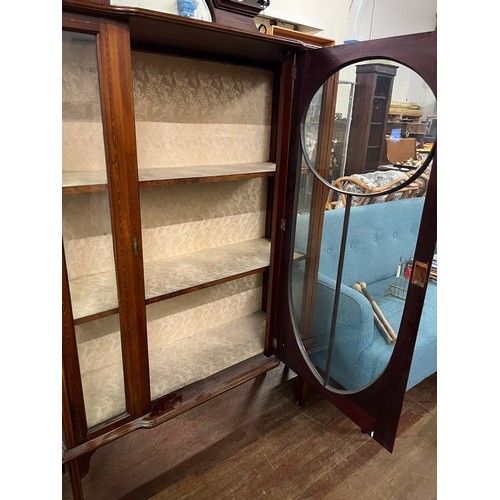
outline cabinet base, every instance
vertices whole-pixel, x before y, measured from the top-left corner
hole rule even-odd
[[[189,385],[179,390],[166,395],[153,402],[151,412],[139,418],[111,430],[65,452],[63,456],[63,463],[68,463],[90,452],[138,429],[148,429],[153,428],[185,412],[267,372],[279,366],[280,362],[275,356],[267,357],[263,354],[259,354],[198,382]]]

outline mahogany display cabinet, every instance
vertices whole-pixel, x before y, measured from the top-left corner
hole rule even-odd
[[[315,284],[326,185],[321,179],[321,164],[329,166],[334,125],[337,70],[359,60],[385,58],[413,69],[436,93],[435,32],[335,47],[321,48],[239,27],[236,16],[223,15],[223,25],[135,8],[109,6],[108,2],[64,0],[62,20],[62,171],[63,260],[62,264],[63,462],[70,472],[74,498],[83,498],[81,479],[88,470],[94,450],[135,430],[152,428],[284,363],[309,387],[323,395],[390,451],[394,443],[426,288],[421,282],[410,283],[397,343],[386,370],[374,383],[358,391],[343,391],[324,381],[310,360],[291,310],[290,277],[292,262],[302,262],[307,270],[307,291],[302,326],[306,332],[312,323]],[[436,155],[431,153],[433,163],[414,259],[430,267],[436,239],[435,200]],[[305,254],[294,247],[293,236],[300,189],[298,179],[304,172],[311,177],[309,197],[314,240]],[[305,161],[303,127],[309,101],[321,88],[322,106],[314,149],[316,170]]]

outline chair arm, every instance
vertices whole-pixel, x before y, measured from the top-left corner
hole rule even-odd
[[[358,362],[360,353],[372,344],[374,331],[374,321],[373,310],[369,302],[364,295],[341,283],[335,333],[334,350],[346,361],[350,364]],[[319,272],[313,328],[313,336],[328,338],[330,333],[333,307],[336,285],[336,281]]]

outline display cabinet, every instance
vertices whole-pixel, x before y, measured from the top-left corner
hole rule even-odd
[[[62,70],[62,211],[63,223],[62,308],[63,390],[63,461],[70,471],[74,498],[83,498],[81,479],[88,469],[93,451],[139,428],[152,428],[278,366],[282,359],[305,380],[309,379],[289,342],[283,296],[289,287],[287,280],[289,259],[300,261],[305,257],[288,239],[293,220],[285,212],[294,204],[295,189],[289,189],[298,167],[297,109],[307,87],[297,81],[297,69],[307,71],[309,52],[324,51],[297,41],[141,9],[109,6],[106,2],[67,0],[63,1]],[[319,131],[325,145],[318,148],[319,158],[329,169],[334,109],[325,105],[335,94],[337,78],[328,76]],[[349,415],[353,402],[339,403],[335,403]],[[314,193],[324,193],[324,188],[314,187]],[[321,209],[316,218],[321,226]]]

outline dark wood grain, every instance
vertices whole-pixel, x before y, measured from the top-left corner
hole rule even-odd
[[[78,353],[72,317],[72,311],[68,277],[65,256],[63,247],[62,272],[62,427],[64,439],[63,445],[66,449],[76,447],[86,441],[87,426],[81,377],[79,366]],[[68,464],[72,487],[73,499],[78,500],[83,498],[83,492],[81,484],[81,478],[88,470],[90,456],[85,455]]]
[[[265,344],[265,353],[269,355],[274,353],[273,340],[278,338],[277,309],[279,290],[278,286],[280,279],[283,239],[284,233],[281,222],[284,217],[287,179],[289,164],[289,155],[293,92],[294,86],[293,74],[295,63],[293,53],[289,52],[285,56],[280,73],[277,114],[276,139],[277,143],[276,152],[276,175],[274,179],[274,189],[271,228],[271,248],[268,285],[268,301],[266,309],[267,313]]]
[[[180,16],[145,10],[138,8],[117,7],[101,5],[92,5],[83,0],[63,0],[63,9],[68,13],[76,13],[92,16],[101,16],[122,20],[129,23],[132,42],[149,43],[167,47],[171,50],[193,51],[199,54],[215,55],[219,58],[224,57],[233,58],[240,62],[277,63],[281,62],[283,53],[289,50],[299,49],[305,47],[303,43],[279,37],[262,34],[255,30],[248,30],[247,19],[240,25],[235,26],[235,16],[229,12],[227,22],[218,24],[184,18]]]
[[[388,119],[388,114],[394,78],[397,72],[397,67],[378,63],[366,64],[357,66],[355,89],[352,108],[352,115],[349,133],[346,161],[345,176],[375,170],[385,159],[385,125]],[[376,100],[383,111],[374,112],[374,104]],[[386,84],[378,85],[381,80]],[[373,122],[378,119],[377,125]]]
[[[303,348],[298,344],[290,314],[289,294],[280,295],[279,310],[280,337],[275,354],[316,391],[335,405],[367,432],[373,432],[376,440],[389,450],[393,448],[410,368],[422,308],[425,296],[425,287],[410,286],[394,352],[384,373],[372,384],[362,391],[351,394],[341,394],[323,386],[304,358]],[[297,169],[296,174],[288,177],[287,193],[295,193],[301,162],[300,153],[300,122],[311,97],[322,83],[339,69],[361,59],[387,58],[406,65],[421,76],[436,95],[436,32],[431,32],[376,40],[317,50],[302,54],[298,57],[300,78],[293,106],[292,146],[290,163]],[[431,262],[436,242],[436,200],[435,179],[437,167],[435,156],[422,217],[415,258],[422,262]],[[293,230],[285,238],[283,260],[280,289],[287,289],[286,274],[290,264],[290,250],[293,244]],[[294,204],[289,201],[287,205],[286,218],[294,218]]]
[[[165,396],[156,401],[151,412],[110,431],[71,449],[67,449],[63,455],[63,463],[72,461],[120,438],[134,431],[141,429],[152,429],[224,393],[277,367],[280,363],[276,358],[259,355],[227,368],[220,372]]]
[[[274,172],[259,172],[261,173],[238,174],[211,176],[190,177],[175,179],[164,179],[139,181],[139,187],[144,188],[179,185],[228,182],[258,178],[270,178],[274,176]],[[109,186],[102,184],[92,185],[72,186],[70,187],[66,186],[62,188],[62,194],[68,195],[73,194],[87,193],[107,191]]]
[[[198,291],[207,288],[243,278],[256,274],[262,273],[268,270],[268,266],[261,267],[215,280],[210,281],[205,283],[172,292],[147,299],[145,302],[147,305],[151,304],[175,297]]]
[[[126,25],[112,21],[102,23],[98,46],[99,78],[102,103],[106,158],[108,175],[112,224],[114,228],[113,244],[117,277],[118,300],[120,312],[120,327],[127,411],[135,418],[148,412],[150,408],[150,393],[144,282],[141,235],[140,206],[138,184],[137,159],[129,31]],[[137,239],[138,253],[134,256],[133,245],[133,238]]]
[[[62,195],[71,195],[75,194],[86,193],[103,192],[108,190],[107,184],[96,184],[94,185],[74,186],[68,187],[66,186],[62,187]]]
[[[400,436],[393,453],[389,453],[325,400],[313,394],[304,409],[296,404],[294,394],[294,374],[280,367],[151,431],[133,433],[95,452],[92,469],[82,482],[86,498],[97,500],[119,499],[123,500],[162,499],[244,499],[269,498],[273,499],[364,498],[437,498],[437,443],[436,375],[427,379],[406,394],[400,425]],[[71,498],[67,472],[63,477],[62,496],[64,500]]]
[[[264,266],[240,273],[235,274],[193,286],[187,287],[182,289],[152,297],[145,300],[145,304],[148,305],[191,293],[208,288],[247,277],[253,275],[268,272],[268,266]],[[114,308],[108,310],[86,316],[81,317],[74,321],[75,325],[83,324],[115,314],[119,312],[119,308]]]
[[[257,173],[247,173],[224,175],[210,176],[188,177],[177,179],[145,180],[139,182],[140,188],[156,187],[160,186],[179,185],[207,183],[215,183],[253,179],[254,178],[269,178],[274,176],[274,172],[259,172]]]
[[[82,443],[86,440],[87,426],[81,377],[79,363],[78,352],[74,327],[68,276],[66,265],[66,261],[63,246],[62,255],[62,351],[63,375],[63,428],[66,438],[66,446],[72,447]]]

